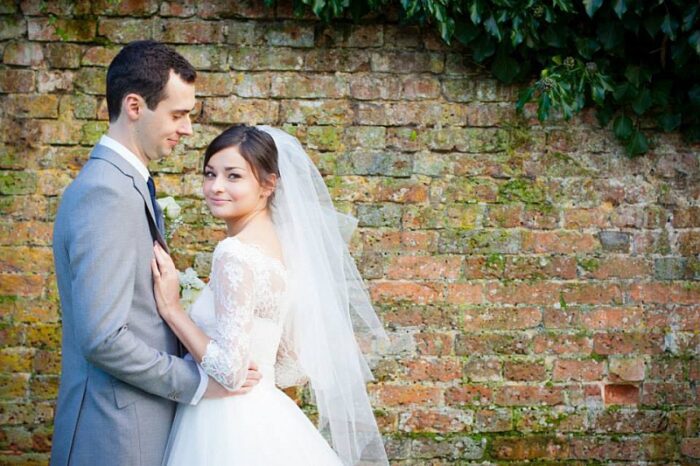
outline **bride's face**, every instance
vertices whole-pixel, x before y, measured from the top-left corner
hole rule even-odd
[[[262,186],[257,179],[249,163],[245,160],[236,147],[229,147],[214,154],[210,159],[204,170],[203,192],[207,204],[213,216],[226,220],[234,220],[244,218],[249,214],[265,208],[270,191]]]

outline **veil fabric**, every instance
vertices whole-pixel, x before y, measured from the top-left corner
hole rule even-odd
[[[297,139],[284,131],[267,126],[256,127],[271,135],[278,151],[280,177],[271,206],[273,222],[282,245],[284,259],[289,278],[291,330],[299,363],[309,378],[312,393],[319,415],[319,430],[330,438],[334,449],[345,465],[389,465],[366,390],[366,383],[373,377],[357,342],[374,338],[386,341],[387,336],[371,304],[370,299],[347,244],[358,222],[353,217],[338,212],[334,207],[327,188],[319,172]]]

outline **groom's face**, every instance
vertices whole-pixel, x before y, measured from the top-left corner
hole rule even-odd
[[[190,115],[195,105],[195,89],[194,84],[183,81],[178,75],[171,71],[169,79],[165,87],[164,97],[153,111],[144,105],[143,112],[137,123],[137,136],[143,154],[149,161],[156,160],[171,154],[181,137],[193,134]]]

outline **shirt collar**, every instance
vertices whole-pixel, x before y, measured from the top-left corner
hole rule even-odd
[[[143,177],[146,182],[150,176],[149,170],[141,160],[131,151],[125,147],[125,146],[114,139],[107,136],[108,135],[103,135],[98,143],[112,150],[122,157],[136,169]]]

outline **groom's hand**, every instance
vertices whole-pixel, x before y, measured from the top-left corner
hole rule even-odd
[[[262,377],[262,375],[258,370],[258,365],[251,361],[248,370],[246,379],[241,387],[235,391],[229,391],[209,376],[208,385],[203,397],[206,398],[221,398],[246,394],[251,391],[253,387],[257,385]]]

